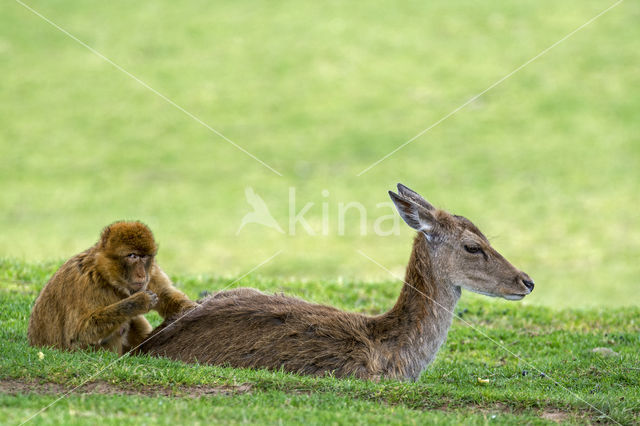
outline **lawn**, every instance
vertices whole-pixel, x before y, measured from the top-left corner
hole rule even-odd
[[[529,302],[549,306],[626,306],[640,303],[637,288],[640,271],[640,231],[637,207],[640,203],[640,95],[639,2],[623,2],[377,166],[358,176],[363,170],[606,8],[614,2],[541,0],[498,5],[466,0],[449,2],[373,1],[363,4],[339,2],[159,2],[134,4],[119,0],[95,3],[35,0],[27,4],[278,171],[280,177],[19,4],[8,1],[0,17],[0,256],[31,262],[65,259],[94,243],[102,226],[120,218],[139,219],[151,225],[161,245],[160,263],[171,272],[238,277],[282,249],[281,255],[259,269],[264,276],[312,279],[387,280],[389,275],[356,252],[359,248],[394,272],[401,272],[409,252],[410,230],[400,227],[397,235],[384,236],[374,233],[374,219],[393,212],[376,204],[389,202],[386,191],[403,181],[435,204],[473,219],[508,259],[535,278],[538,288]],[[248,186],[263,199],[285,233],[251,223],[237,233],[244,215],[252,210],[244,196]],[[357,210],[347,211],[343,235],[338,232],[338,205],[351,202],[362,203],[368,218],[363,236]],[[313,203],[305,217],[316,236],[298,225],[294,236],[289,231],[290,209],[298,214],[306,203]],[[290,187],[296,191],[295,207],[289,201]],[[324,205],[328,231],[322,233]]]
[[[90,387],[81,388],[32,419],[39,424],[58,424],[103,422],[114,424],[238,423],[304,422],[309,424],[396,423],[486,423],[605,422],[629,424],[640,421],[640,329],[638,308],[618,308],[578,310],[525,306],[518,302],[464,296],[456,309],[462,319],[455,319],[447,341],[436,360],[415,384],[386,380],[379,383],[347,379],[302,377],[286,373],[188,365],[163,359],[139,356],[120,358],[105,352],[66,352],[28,347],[26,329],[31,303],[55,266],[0,261],[0,340],[4,342],[0,350],[0,424],[20,423],[87,379]],[[281,282],[250,275],[236,285],[253,286],[268,291],[281,291],[360,312],[375,313],[391,307],[402,283]],[[178,286],[194,299],[203,291],[226,287],[227,281],[211,277],[173,276]],[[611,348],[617,355],[609,357],[592,352],[595,347]],[[155,324],[159,321],[158,315],[148,315]]]
[[[418,1],[318,2],[248,0],[243,2],[82,2],[75,0],[29,0],[26,7],[16,0],[4,2],[0,16],[0,193],[0,424],[20,422],[69,387],[89,379],[98,392],[84,387],[36,418],[41,423],[182,423],[235,422],[376,423],[602,421],[637,422],[639,409],[640,195],[640,2],[595,0],[529,1],[502,4],[464,0],[445,2]],[[202,291],[240,285],[287,293],[357,311],[376,314],[392,306],[409,253],[412,233],[391,209],[387,192],[399,181],[416,190],[435,205],[472,219],[505,257],[536,280],[535,292],[517,304],[465,294],[458,308],[464,319],[527,361],[522,362],[458,319],[436,361],[417,383],[373,383],[180,364],[141,357],[123,358],[93,378],[93,374],[117,359],[104,353],[66,353],[28,348],[25,333],[30,306],[39,290],[62,261],[95,243],[103,226],[119,219],[139,219],[150,225],[160,245],[159,263],[192,298]],[[253,210],[250,193],[264,201],[273,219],[271,227],[242,221]],[[610,358],[591,352],[596,347],[608,347],[619,354]],[[384,157],[426,129],[430,129],[392,155]],[[21,385],[36,393],[15,396]]]

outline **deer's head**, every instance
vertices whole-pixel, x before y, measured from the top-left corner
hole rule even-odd
[[[509,300],[518,300],[532,292],[535,283],[527,274],[517,269],[490,245],[489,241],[472,222],[461,216],[453,215],[443,210],[437,209],[418,194],[401,184],[398,184],[398,194],[389,191],[390,196],[404,221],[416,231],[423,233],[425,237],[418,240],[416,244],[424,244],[424,248],[429,254],[432,265],[432,272],[437,282],[447,285],[456,286],[478,293],[495,297],[502,297]]]

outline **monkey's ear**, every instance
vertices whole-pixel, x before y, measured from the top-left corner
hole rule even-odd
[[[106,247],[106,244],[108,240],[111,233],[111,225],[107,225],[109,226],[104,227],[102,231],[100,236],[99,247],[104,248]]]
[[[423,232],[429,236],[429,233],[433,230],[437,223],[435,218],[431,211],[409,199],[389,191],[389,194],[397,209],[400,215],[409,226],[417,231]]]

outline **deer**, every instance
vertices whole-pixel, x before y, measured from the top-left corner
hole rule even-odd
[[[534,282],[527,274],[517,269],[492,247],[481,231],[468,219],[436,208],[421,196],[402,184],[398,184],[398,193],[388,192],[403,221],[416,231],[403,285],[395,305],[385,313],[376,316],[346,311],[280,294],[266,294],[256,289],[241,288],[215,293],[202,300],[201,305],[177,318],[168,318],[154,330],[140,349],[141,353],[182,361],[243,368],[264,368],[314,376],[329,375],[340,378],[350,377],[375,381],[382,379],[416,380],[431,362],[446,339],[462,289],[489,296],[518,301],[533,291]]]

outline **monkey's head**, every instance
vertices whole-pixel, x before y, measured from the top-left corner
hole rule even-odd
[[[150,279],[150,272],[157,251],[157,247],[151,230],[141,222],[132,222],[120,221],[107,226],[102,232],[100,240],[97,245],[97,265],[100,273],[110,284],[128,290],[131,294],[145,289]]]

